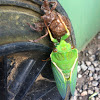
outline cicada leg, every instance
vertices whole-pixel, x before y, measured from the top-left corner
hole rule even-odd
[[[34,26],[28,23],[27,23],[30,27],[31,29],[37,31],[37,32],[41,32],[43,29],[45,27],[43,22],[37,22],[33,23],[34,25]]]
[[[32,29],[36,31],[41,32],[43,30],[44,24],[43,22],[37,22],[39,23],[34,23],[35,27],[34,28],[31,24],[27,23],[30,27]],[[48,35],[47,31],[46,34],[35,40],[28,40],[31,42],[37,42],[42,39]]]
[[[49,28],[46,23],[44,19],[45,26],[47,27],[47,28],[46,32],[49,33],[50,38],[52,42],[57,43],[58,43],[57,39],[53,38],[53,37],[49,29]]]
[[[50,57],[44,60],[41,61],[49,61],[50,59]]]
[[[57,14],[61,22],[64,26],[67,33],[61,37],[61,40],[66,40],[70,35],[70,33],[67,27],[67,26],[61,17],[61,16],[58,12]]]
[[[54,4],[51,9],[52,12],[57,6],[57,2],[49,2],[49,4]]]
[[[48,35],[48,32],[46,32],[46,34],[42,36],[35,40],[28,40],[31,42],[37,42],[42,39]]]

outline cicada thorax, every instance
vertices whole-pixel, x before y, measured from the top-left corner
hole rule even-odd
[[[61,71],[66,79],[68,80],[70,78],[70,74],[73,66],[74,64],[75,59],[74,58],[74,52],[72,52],[76,50],[75,49],[71,49],[69,53],[69,51],[67,52],[62,52],[64,51],[60,52],[56,50],[58,49],[56,48],[52,51],[51,55],[51,59],[52,63],[56,66],[55,67]],[[74,60],[73,61],[73,59],[74,59]],[[70,62],[71,62],[71,63],[70,64]]]
[[[58,16],[56,12],[56,17],[52,22],[50,25],[50,29],[54,37],[55,38],[59,38],[67,33],[65,28]],[[61,16],[62,20],[64,21],[67,26],[68,29],[71,33],[71,24],[68,18],[62,15]]]
[[[57,61],[53,62],[52,60],[52,62],[57,69],[62,73],[66,80],[68,80],[70,78],[71,68],[72,67],[68,68],[68,66],[65,62],[67,61],[59,61],[59,60],[56,62]]]
[[[45,15],[41,16],[41,20],[42,19],[45,21],[48,26],[50,26],[54,19],[55,20],[56,19],[56,15],[57,15],[55,11],[48,11]]]
[[[57,68],[60,70],[61,70],[61,71],[66,78],[66,79],[70,77],[71,67],[73,65],[69,65],[69,62],[67,58],[66,59],[67,52],[65,53],[61,53],[57,52],[57,51],[56,47],[51,54],[51,60],[52,62],[56,67]]]

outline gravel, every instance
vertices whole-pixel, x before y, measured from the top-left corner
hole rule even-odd
[[[81,94],[81,96],[83,96],[87,95],[87,91],[83,91]]]
[[[86,85],[84,85],[83,88],[83,90],[86,90],[88,86]]]
[[[88,68],[83,61],[81,67],[84,72],[87,68]]]
[[[92,96],[91,100],[95,100],[94,96],[93,98]]]
[[[98,36],[98,39],[100,39],[100,36]]]
[[[78,70],[76,71],[80,72],[81,70],[81,66],[78,65]]]
[[[95,68],[96,67],[98,66],[98,61],[93,61],[95,62],[92,62]]]
[[[91,55],[93,54],[91,53],[93,53],[91,49],[87,52]]]
[[[100,71],[100,68],[95,68],[96,71]]]
[[[95,87],[95,92],[99,93],[100,92],[98,87]]]
[[[95,71],[93,64],[92,66],[89,66],[88,69],[89,70],[93,72]]]
[[[90,81],[94,80],[93,79],[93,77],[90,77]]]
[[[95,60],[95,55],[91,55],[92,56],[88,58],[90,59],[88,60],[93,61]]]
[[[78,71],[78,75],[76,76],[78,76],[77,80],[76,91],[77,91],[75,95],[76,97],[75,99],[72,98],[71,100],[76,100],[77,97],[77,99],[78,100],[89,100],[89,98],[92,94],[97,93],[99,94],[91,98],[91,100],[100,100],[100,32],[86,48],[85,50],[80,53],[81,57],[79,55]]]
[[[92,90],[88,90],[88,94],[93,94],[93,91]]]
[[[90,70],[89,77],[92,77],[92,73],[93,74]]]
[[[94,74],[93,77],[95,80],[98,80],[97,74]]]
[[[97,81],[93,81],[92,84],[92,86],[97,86],[98,84],[98,82]]]
[[[100,80],[100,75],[99,76],[98,74],[97,79]]]
[[[89,66],[91,65],[91,62],[90,61],[86,61],[86,65]]]
[[[81,78],[83,76],[80,74],[78,74],[78,78]]]

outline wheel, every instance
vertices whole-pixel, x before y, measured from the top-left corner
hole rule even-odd
[[[30,27],[26,24],[29,23],[33,23],[40,20],[40,16],[44,13],[40,10],[40,6],[42,3],[41,1],[33,0],[0,0],[0,9],[2,9],[0,12],[0,67],[1,65],[0,72],[0,87],[0,96],[2,100],[52,100],[62,100],[62,99],[56,87],[51,68],[50,63],[50,61],[41,61],[48,58],[49,58],[50,54],[52,50],[52,44],[50,41],[49,37],[47,37],[39,41],[39,43],[34,43],[28,42],[28,40],[33,39],[40,37],[43,32],[41,33],[36,32],[30,29]],[[58,6],[56,10],[59,12],[62,12],[63,15],[67,16],[67,15],[59,3],[58,2]],[[72,35],[69,40],[70,41],[75,44],[75,40],[73,30],[73,28],[71,33]]]

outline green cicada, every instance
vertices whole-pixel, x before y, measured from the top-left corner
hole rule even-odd
[[[47,30],[50,36],[51,41],[55,43],[55,45],[56,43],[55,48],[50,55],[52,68],[55,80],[56,80],[56,83],[58,90],[62,97],[64,99],[66,95],[67,91],[68,84],[70,86],[70,90],[72,95],[74,95],[76,83],[77,77],[77,73],[78,57],[78,50],[75,48],[71,48],[71,44],[66,42],[65,39],[67,39],[70,35],[70,33],[68,29],[67,28],[67,27],[63,21],[59,15],[59,17],[63,24],[67,32],[64,36],[61,37],[60,42],[59,42],[54,38],[53,37],[47,25],[45,26],[47,26]]]

